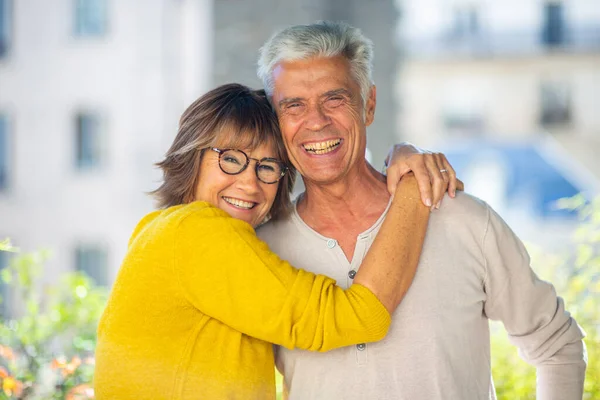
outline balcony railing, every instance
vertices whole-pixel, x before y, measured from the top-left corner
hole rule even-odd
[[[595,26],[584,26],[564,28],[560,31],[560,35],[548,35],[548,32],[542,29],[538,30],[506,32],[487,32],[483,30],[478,32],[459,35],[453,32],[428,38],[405,40],[404,45],[404,50],[408,56],[425,57],[477,57],[540,54],[551,51],[578,52],[600,52],[600,25]]]

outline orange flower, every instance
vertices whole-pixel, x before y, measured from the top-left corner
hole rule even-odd
[[[74,356],[71,361],[71,364],[76,366],[75,367],[75,368],[79,367],[81,365],[82,361],[80,357],[76,356]]]
[[[67,363],[66,359],[63,357],[59,357],[52,360],[51,367],[53,369],[62,369],[66,367]]]
[[[95,361],[94,357],[86,357],[83,362],[87,365],[95,365]]]
[[[14,394],[17,398],[21,395],[23,386],[22,382],[18,381],[13,377],[9,376],[3,379],[2,388],[6,395],[11,396]]]
[[[14,361],[15,360],[15,356],[13,350],[9,347],[0,345],[0,356],[10,361]]]
[[[76,356],[74,356],[71,361],[72,362],[68,363],[62,367],[62,373],[63,377],[74,374],[74,373],[81,364],[82,362],[80,357]]]
[[[5,368],[0,366],[0,378],[3,379],[8,377],[9,376],[8,372]]]
[[[80,384],[69,391],[66,396],[65,400],[75,400],[94,399],[94,390],[90,385],[86,384]]]

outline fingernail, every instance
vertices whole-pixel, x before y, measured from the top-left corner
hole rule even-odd
[[[441,201],[436,204],[436,208],[439,209],[441,205]]]
[[[425,202],[426,206],[430,207],[432,206],[432,202],[431,199],[427,198]]]

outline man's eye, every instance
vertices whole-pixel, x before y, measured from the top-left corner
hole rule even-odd
[[[294,115],[300,114],[304,108],[302,103],[290,103],[286,105],[285,110],[286,113]]]
[[[334,96],[327,99],[327,105],[331,107],[336,107],[340,105],[344,102],[344,98],[341,96]]]

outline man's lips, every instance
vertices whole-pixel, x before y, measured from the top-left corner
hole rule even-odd
[[[341,144],[342,140],[340,139],[331,139],[333,140],[328,140],[320,142],[316,142],[306,143],[301,146],[306,150],[309,154],[315,154],[319,155],[328,153],[334,150]]]

